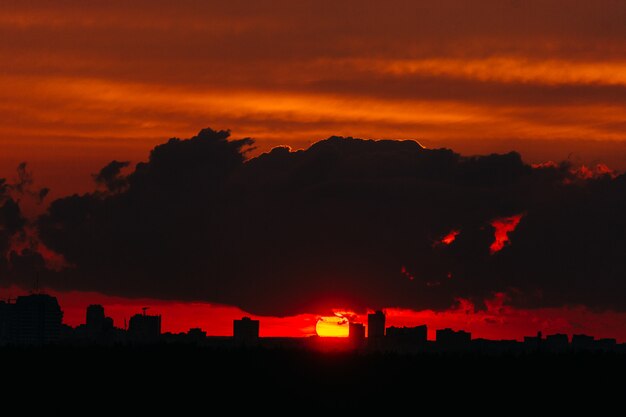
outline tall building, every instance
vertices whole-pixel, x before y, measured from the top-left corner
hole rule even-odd
[[[113,330],[113,319],[105,316],[105,311],[103,306],[99,305],[91,305],[87,307],[86,314],[86,323],[85,327],[88,337],[93,338],[100,338],[105,336],[105,335]]]
[[[9,326],[13,334],[12,338],[15,343],[22,345],[39,345],[52,343],[59,340],[61,330],[63,314],[56,298],[46,294],[34,294],[27,296],[22,296],[18,297],[14,305],[8,305],[12,311]]]
[[[98,329],[102,328],[105,320],[105,316],[104,309],[102,305],[88,305],[86,312],[86,324],[87,328]]]
[[[357,346],[364,342],[365,338],[365,326],[361,323],[357,323],[349,322],[349,332],[348,336],[350,341],[356,346]]]
[[[161,332],[161,315],[146,315],[145,308],[143,314],[136,314],[130,318],[128,329],[128,336],[132,341],[141,342],[153,342],[159,339]]]
[[[375,338],[383,338],[385,335],[385,325],[386,319],[385,314],[381,311],[377,311],[374,313],[368,314],[368,338],[372,339]]]
[[[233,325],[233,337],[236,342],[240,344],[248,345],[257,344],[259,337],[259,320],[253,320],[248,317],[244,317],[240,320],[234,320]]]

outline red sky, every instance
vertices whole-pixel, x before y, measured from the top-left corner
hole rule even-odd
[[[626,168],[626,137],[623,116],[626,112],[626,5],[619,1],[498,1],[355,1],[335,2],[303,1],[182,1],[90,2],[4,1],[0,27],[0,102],[0,176],[10,176],[18,162],[28,160],[40,183],[52,187],[54,196],[91,189],[91,174],[112,159],[142,161],[151,147],[172,136],[189,137],[203,127],[231,128],[236,136],[251,136],[258,140],[258,153],[283,143],[299,149],[333,134],[372,138],[415,138],[428,147],[447,146],[463,153],[520,150],[529,162],[569,159],[593,165],[601,161],[618,170]]]
[[[390,308],[385,310],[387,317],[387,326],[412,326],[428,324],[428,338],[434,341],[436,329],[449,327],[471,331],[474,338],[513,339],[522,340],[523,336],[534,335],[540,330],[547,334],[559,333],[576,334],[585,333],[600,337],[617,337],[618,341],[626,342],[626,313],[606,312],[595,312],[585,308],[546,308],[531,310],[515,309],[505,305],[504,295],[498,295],[486,302],[486,310],[478,310],[468,301],[460,299],[457,307],[441,312],[436,312],[429,310],[417,311]],[[116,326],[121,327],[134,314],[140,313],[142,307],[150,307],[148,314],[162,314],[163,331],[176,332],[185,332],[192,327],[200,327],[211,335],[232,336],[232,321],[246,315],[260,320],[260,333],[262,337],[280,336],[297,337],[314,335],[316,323],[320,315],[304,314],[281,318],[249,315],[238,308],[204,303],[186,303],[149,299],[128,299],[95,293],[46,291],[58,298],[64,313],[64,323],[74,326],[85,323],[85,310],[88,305],[98,303],[104,305],[106,314],[113,318]],[[0,288],[0,299],[27,294],[24,290],[13,288]],[[353,320],[367,323],[367,314],[355,314]]]
[[[3,1],[0,32],[0,177],[13,178],[16,164],[27,160],[39,186],[51,186],[51,198],[94,189],[91,175],[111,160],[145,161],[150,149],[170,137],[190,137],[204,127],[233,130],[236,137],[250,136],[257,140],[257,154],[282,144],[300,149],[331,135],[377,138],[417,139],[427,147],[449,147],[466,154],[519,150],[528,163],[567,159],[592,166],[601,163],[620,170],[626,169],[626,2],[613,0],[581,1],[558,0],[532,1],[369,1],[190,1],[141,0],[130,2]],[[592,312],[582,309],[511,310],[494,301],[487,311],[475,311],[463,301],[460,308],[440,313],[388,310],[389,325],[429,324],[430,331],[443,326],[466,328],[479,337],[519,338],[537,331],[589,332],[599,336],[616,336],[626,342],[624,314]],[[102,303],[118,324],[145,305],[164,315],[164,329],[179,332],[198,325],[213,334],[230,334],[232,319],[245,314],[237,308],[150,300],[130,300],[97,294],[58,293],[68,324],[81,324],[87,303]],[[311,335],[317,317],[309,314],[287,318],[262,318],[261,335]],[[510,223],[500,223],[504,239]]]

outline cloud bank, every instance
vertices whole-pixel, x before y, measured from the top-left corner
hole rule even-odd
[[[530,166],[516,153],[464,157],[448,149],[425,149],[417,141],[365,140],[335,136],[297,152],[283,146],[249,160],[245,154],[254,144],[250,138],[231,140],[229,132],[206,129],[188,140],[173,139],[152,149],[148,162],[137,164],[127,176],[121,173],[128,163],[112,161],[94,177],[99,187],[93,192],[55,200],[36,223],[43,246],[63,256],[70,268],[41,272],[45,285],[59,289],[85,290],[125,296],[201,301],[233,305],[256,314],[281,316],[307,312],[321,312],[340,307],[355,309],[390,307],[444,310],[462,298],[479,305],[500,293],[511,305],[524,308],[580,306],[603,310],[625,310],[626,242],[626,178],[604,168],[576,172],[568,163]],[[5,282],[11,284],[29,282],[27,267],[12,273]]]

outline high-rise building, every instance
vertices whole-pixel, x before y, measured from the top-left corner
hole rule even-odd
[[[258,343],[259,335],[259,320],[253,320],[248,317],[244,317],[240,320],[234,320],[233,325],[233,337],[236,342],[240,344],[250,345]]]
[[[361,323],[356,323],[350,322],[349,325],[349,334],[348,334],[350,341],[357,345],[361,343],[365,340],[365,326]]]
[[[86,323],[85,327],[88,337],[93,338],[101,338],[108,335],[113,329],[113,319],[105,316],[105,311],[102,305],[91,305],[87,307],[86,314]]]
[[[28,296],[22,296],[18,297],[14,305],[8,305],[12,309],[10,326],[12,330],[14,342],[23,345],[37,345],[53,343],[59,340],[61,330],[63,314],[56,298],[46,294],[33,294]]]
[[[86,324],[87,328],[94,329],[101,329],[103,326],[105,318],[104,308],[100,305],[88,305],[86,312]]]
[[[368,314],[368,338],[372,339],[375,338],[380,338],[384,337],[385,333],[385,325],[386,319],[385,314],[381,311],[377,311],[374,313]]]
[[[144,309],[143,314],[136,314],[130,318],[128,330],[128,335],[131,340],[138,342],[154,342],[161,336],[161,315],[147,315]]]

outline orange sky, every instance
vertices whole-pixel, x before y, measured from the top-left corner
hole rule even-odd
[[[414,138],[428,146],[447,146],[464,153],[520,150],[529,162],[568,159],[589,164],[600,162],[619,169],[626,169],[626,25],[626,4],[612,0],[590,2],[559,0],[537,1],[347,1],[343,2],[297,1],[182,1],[90,2],[5,1],[0,21],[0,176],[10,176],[18,162],[28,160],[40,184],[52,187],[54,196],[91,189],[90,174],[112,159],[142,161],[151,147],[172,136],[189,137],[203,127],[231,128],[236,136],[251,136],[258,140],[258,153],[281,143],[298,148],[332,135],[380,138]]]
[[[252,136],[257,142],[256,154],[284,144],[299,149],[332,135],[372,138],[416,139],[427,147],[448,147],[465,154],[518,150],[529,163],[569,159],[576,164],[603,164],[624,171],[626,162],[626,2],[618,0],[490,0],[390,1],[352,0],[337,2],[315,0],[147,1],[3,1],[0,28],[0,177],[14,178],[17,164],[27,160],[38,185],[52,187],[51,198],[94,189],[91,175],[111,160],[145,161],[151,148],[171,137],[191,137],[202,128],[231,129],[235,137]],[[519,338],[539,329],[572,333],[592,329],[597,336],[617,336],[624,342],[624,314],[596,313],[581,309],[544,309],[531,312],[504,308],[494,300],[489,311],[476,311],[466,304],[444,313],[389,310],[389,325],[430,324],[430,332],[441,325],[469,329],[478,336]],[[118,324],[146,303],[164,315],[164,330],[180,331],[199,325],[213,334],[230,334],[232,319],[245,314],[237,308],[145,300],[128,300],[96,294],[58,293],[69,324],[81,323],[87,303],[102,302]],[[261,335],[304,335],[313,333],[317,316],[304,315],[282,319],[262,318]]]

